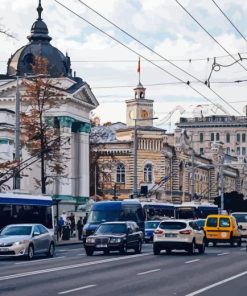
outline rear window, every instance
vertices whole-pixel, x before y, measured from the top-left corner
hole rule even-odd
[[[208,218],[207,220],[207,224],[205,224],[209,227],[217,227],[217,218]]]
[[[160,222],[159,228],[166,230],[178,230],[183,229],[187,227],[187,224],[183,222],[162,222],[161,224]]]
[[[247,223],[247,214],[233,214],[231,215],[235,217],[237,222],[240,223],[238,222],[243,223]]]
[[[230,219],[228,218],[220,218],[219,225],[221,227],[230,227]]]

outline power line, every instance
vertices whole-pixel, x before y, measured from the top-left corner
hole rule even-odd
[[[204,85],[205,85],[205,82],[202,81],[188,72],[178,66],[155,51],[151,48],[142,42],[140,41],[132,35],[127,32],[111,21],[95,10],[80,0],[78,0],[80,3],[88,8],[101,17],[109,23],[120,30],[122,32],[139,43],[143,46],[149,50],[153,53],[157,55],[167,62],[169,63],[181,71],[185,73],[191,77]],[[232,106],[223,98],[217,93],[213,90],[214,89],[209,88],[213,93],[225,103],[237,113],[240,115],[241,115],[239,111],[237,110]]]
[[[202,30],[208,34],[211,38],[212,39],[229,55],[230,56],[246,71],[247,71],[247,70],[240,62],[236,60],[232,54],[224,47],[209,33],[199,22],[183,5],[177,0],[173,0],[192,18],[199,26],[200,26]]]
[[[188,86],[198,94],[205,99],[211,103],[218,107],[214,102],[198,91],[198,90],[191,86],[189,81],[184,81],[180,78],[171,73],[158,65],[154,63],[150,60],[144,56],[126,45],[122,42],[117,39],[98,27],[75,12],[68,7],[61,3],[57,0],[54,0],[54,1],[67,10],[95,28],[113,40],[121,45],[134,53],[163,71],[174,78],[183,83],[183,84]],[[235,111],[240,114],[237,110]]]
[[[212,1],[215,5],[225,17],[231,24],[240,35],[247,43],[247,39],[245,37],[240,31],[229,18],[220,7],[216,2],[217,1],[212,0]]]

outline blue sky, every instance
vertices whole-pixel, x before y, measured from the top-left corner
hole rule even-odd
[[[102,122],[109,121],[125,121],[125,100],[133,97],[133,89],[138,82],[137,67],[138,56],[129,51],[60,6],[53,0],[42,0],[43,18],[48,26],[50,35],[53,39],[51,43],[63,52],[68,51],[72,61],[72,69],[90,85],[100,104],[94,113],[100,116]],[[203,81],[208,78],[214,57],[227,55],[181,8],[174,0],[84,0],[84,2],[127,31],[157,52],[168,59],[172,59],[177,66],[181,67]],[[142,59],[141,64],[141,82],[147,88],[146,92],[147,98],[154,99],[155,114],[160,120],[178,105],[185,110],[182,116],[188,116],[198,113],[197,105],[202,105],[202,109],[205,115],[221,113],[220,108],[209,108],[209,102],[201,97],[186,85],[175,84],[171,85],[165,83],[177,81],[153,65]],[[36,9],[38,0],[1,0],[0,23],[17,37],[16,41],[0,35],[0,72],[5,74],[7,60],[18,48],[27,43],[26,37],[30,32],[31,26],[37,17]],[[179,0],[201,24],[232,54],[247,52],[247,42],[239,35],[218,10],[211,0]],[[77,13],[147,58],[155,61],[156,64],[185,81],[194,79],[165,62],[159,57],[125,35],[97,16],[76,0],[59,0]],[[246,103],[247,81],[240,84],[211,84],[213,89],[242,114]],[[247,0],[215,0],[239,29],[243,35],[247,35],[246,19],[247,15]],[[222,82],[239,80],[247,78],[247,72],[237,64],[231,67],[222,68],[219,72],[212,73],[212,82]],[[203,85],[190,84],[230,114],[237,114]],[[233,60],[229,57],[215,59],[219,63],[225,65],[230,64]],[[170,121],[175,122],[181,114],[177,109]],[[241,63],[247,70],[247,60]],[[194,61],[201,57],[203,61]],[[247,53],[241,56],[247,57]]]

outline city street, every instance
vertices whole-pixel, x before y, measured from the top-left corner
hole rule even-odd
[[[194,295],[230,295],[245,295],[247,287],[247,266],[246,262],[247,254],[244,246],[231,248],[227,246],[207,247],[205,255],[189,255],[183,251],[175,252],[170,255],[162,254],[155,257],[152,252],[152,244],[144,244],[142,254],[138,255],[133,254],[130,250],[128,255],[124,256],[114,253],[107,256],[97,253],[91,257],[87,257],[81,244],[57,247],[56,256],[52,258],[38,257],[31,261],[27,261],[23,259],[0,259],[0,295],[8,296],[23,295],[27,296],[36,295],[88,295],[92,296],[117,295],[163,295],[167,296]]]

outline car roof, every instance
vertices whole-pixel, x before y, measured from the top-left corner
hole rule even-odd
[[[146,220],[148,221],[144,221],[147,222],[161,222],[163,220]]]
[[[187,223],[195,220],[191,220],[179,219],[174,219],[172,220],[162,220],[159,222],[165,222],[169,223],[180,222]]]
[[[29,226],[42,225],[38,223],[25,223],[23,224],[10,224],[5,226]]]
[[[136,225],[136,222],[132,221],[111,221],[113,222],[107,221],[109,222],[105,222],[101,223],[101,225],[110,224],[126,224],[129,223],[127,224],[131,223],[135,223]]]

